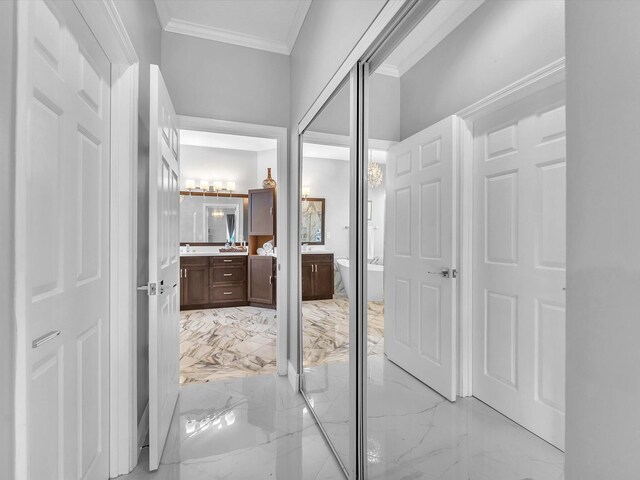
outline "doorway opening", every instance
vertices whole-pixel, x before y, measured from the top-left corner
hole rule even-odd
[[[278,269],[278,254],[285,256],[277,234],[278,210],[281,204],[276,196],[287,183],[280,182],[278,165],[280,160],[278,149],[282,147],[277,137],[246,135],[240,129],[234,133],[216,131],[201,120],[183,117],[181,122],[180,143],[181,156],[180,175],[180,385],[210,382],[279,372],[278,346],[287,341],[279,338],[278,318],[285,316],[277,299]]]

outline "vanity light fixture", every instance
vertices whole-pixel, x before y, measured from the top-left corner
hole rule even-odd
[[[207,180],[200,180],[200,189],[204,192],[206,192],[209,188],[209,181]]]
[[[302,186],[301,192],[302,196],[302,197],[305,201],[310,195],[310,187],[306,186]]]
[[[226,186],[226,190],[229,192],[234,192],[236,188],[236,186],[235,182],[231,181],[227,181]]]
[[[220,181],[214,181],[213,184],[213,189],[216,193],[217,192],[221,190],[222,190],[222,182]]]
[[[186,189],[189,190],[193,190],[196,188],[196,184],[195,180],[188,179],[185,183],[186,185]]]

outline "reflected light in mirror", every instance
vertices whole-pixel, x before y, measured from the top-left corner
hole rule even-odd
[[[310,187],[306,186],[303,186],[302,189],[302,197],[305,198],[309,197],[310,195]]]

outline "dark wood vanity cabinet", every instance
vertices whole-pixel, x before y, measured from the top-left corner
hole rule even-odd
[[[181,299],[180,304],[181,310],[204,308],[239,306],[247,305],[247,256],[200,256],[198,257],[181,257]]]
[[[190,257],[186,258],[182,257],[180,266],[181,294],[181,307],[192,308],[197,308],[206,307],[209,303],[209,257]]]
[[[247,256],[214,256],[209,258],[211,262],[209,282],[210,294],[210,303],[212,307],[223,307],[247,305]]]
[[[275,308],[276,304],[276,258],[271,256],[250,256],[248,259],[248,300],[250,305],[268,308]]]
[[[334,258],[333,254],[303,254],[301,263],[302,271],[302,301],[313,300],[332,299],[334,292]]]

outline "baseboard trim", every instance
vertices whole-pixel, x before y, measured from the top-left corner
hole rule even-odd
[[[139,457],[141,450],[143,446],[149,430],[149,404],[147,403],[144,411],[140,421],[138,425],[137,445],[138,449],[138,457]]]
[[[289,381],[294,392],[298,393],[299,391],[299,375],[294,367],[290,361],[288,361],[288,365],[287,374]]]

